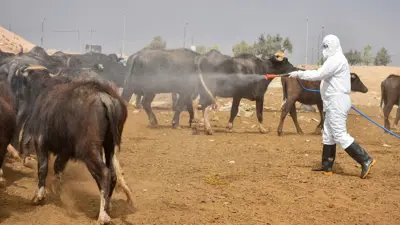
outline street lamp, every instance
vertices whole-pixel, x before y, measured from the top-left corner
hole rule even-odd
[[[124,21],[123,34],[123,38],[122,49],[122,53],[121,57],[125,56],[124,55],[125,44],[126,28],[126,19],[127,13],[125,13],[124,16]]]
[[[306,18],[306,44],[305,49],[306,47],[305,52],[305,65],[309,64],[308,63],[308,18]]]
[[[186,29],[188,24],[186,21],[184,28],[184,36],[183,40],[184,38],[183,43],[183,48],[185,48],[186,32]]]
[[[41,43],[41,47],[43,47],[43,42],[44,36],[43,38],[44,34],[44,22],[46,19],[45,17],[42,21],[42,32]]]

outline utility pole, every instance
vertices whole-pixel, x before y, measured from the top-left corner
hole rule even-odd
[[[311,56],[311,62],[314,63],[314,57],[313,59],[314,55],[314,50],[312,47]]]
[[[41,42],[41,46],[39,47],[43,47],[44,32],[44,22],[46,19],[45,17],[42,21],[42,33]]]
[[[126,28],[126,19],[127,13],[125,13],[124,16],[123,35],[122,51],[121,56],[122,57],[124,56],[125,44]]]
[[[90,50],[88,51],[92,52],[92,45],[93,41],[92,36],[93,32],[97,32],[95,31],[91,28],[90,29],[89,33],[90,31]]]
[[[320,53],[321,46],[320,43],[320,36],[321,36],[319,33],[317,40],[317,60],[316,58],[317,63],[315,64],[319,65]]]
[[[305,52],[305,65],[309,64],[308,63],[308,18],[306,18],[306,45],[305,49],[306,47]]]
[[[188,23],[186,22],[184,27],[184,31],[183,44],[183,48],[185,48],[186,33],[186,30]]]

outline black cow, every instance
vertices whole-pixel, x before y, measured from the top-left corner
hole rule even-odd
[[[30,112],[39,93],[41,93],[43,86],[32,87],[29,92],[19,87],[25,87],[19,83],[22,79],[11,79],[11,87],[13,91],[16,104],[17,116],[17,122],[16,131],[11,145],[18,149],[19,149],[19,135],[23,125],[27,117]],[[60,69],[58,73],[54,75],[50,74],[55,79],[43,81],[43,83],[38,84],[44,85],[48,82],[75,82],[80,81],[95,80],[99,82],[110,86],[113,90],[117,91],[115,84],[110,81],[106,80],[90,69],[78,69],[67,68],[63,69]],[[35,65],[31,66],[26,64],[19,70],[36,70],[40,69],[49,72],[46,67],[41,66],[37,66]]]
[[[179,98],[177,101],[174,117],[171,125],[175,128],[179,127],[179,115],[186,105],[190,115],[189,124],[192,124],[194,116],[191,98],[196,91],[197,83],[196,60],[200,54],[188,49],[156,50],[154,49],[144,49],[139,52],[132,58],[128,68],[129,72],[126,78],[122,96],[124,100],[128,101],[134,92],[137,96],[143,95],[142,105],[148,116],[151,128],[157,126],[158,122],[151,108],[151,103],[157,93],[179,93]]]
[[[394,105],[397,105],[398,107],[396,115],[394,122],[394,126],[398,129],[400,128],[397,126],[400,119],[400,77],[399,75],[391,74],[385,80],[381,82],[381,100],[380,107],[383,108],[384,118],[384,126],[385,128],[390,130],[390,125],[389,118],[390,112],[391,112]]]
[[[0,74],[0,186],[5,187],[5,180],[3,177],[3,173],[2,168],[5,156],[9,147],[8,147],[10,143],[15,131],[16,121],[16,115],[13,103],[13,97],[9,85],[7,81],[7,74]]]
[[[133,195],[130,189],[126,184],[121,171],[119,160],[119,156],[122,132],[127,116],[127,107],[118,94],[108,86],[95,81],[88,81],[70,82],[66,77],[53,77],[45,70],[23,70],[13,77],[21,85],[17,88],[25,88],[25,93],[37,91],[36,87],[42,87],[23,128],[21,148],[24,153],[24,147],[32,143],[36,152],[38,160],[38,190],[32,200],[32,204],[43,204],[45,199],[45,183],[48,170],[48,156],[50,152],[55,155],[54,170],[57,185],[53,190],[57,193],[62,172],[69,160],[79,160],[85,163],[89,171],[95,179],[100,191],[100,208],[98,220],[101,224],[110,223],[110,200],[115,186],[118,180],[127,196],[129,204],[133,204]],[[105,162],[103,162],[103,147],[104,149]]]
[[[252,101],[256,101],[256,109],[260,132],[264,133],[267,131],[262,127],[263,117],[263,113],[264,95],[272,79],[266,79],[265,74],[282,74],[291,72],[297,70],[281,52],[276,54],[265,60],[259,58],[251,54],[242,54],[233,58],[229,58],[217,65],[211,65],[207,60],[203,62],[203,57],[198,60],[199,78],[204,89],[199,89],[200,95],[200,104],[202,108],[206,132],[211,135],[212,132],[208,117],[208,113],[209,107],[212,103],[212,96],[227,97],[233,97],[230,119],[227,127],[230,132],[233,127],[233,122],[238,112],[239,103],[243,97]],[[204,74],[204,80],[202,74]]]
[[[281,136],[283,135],[283,124],[287,113],[290,113],[298,134],[304,134],[298,123],[297,118],[297,114],[295,104],[297,101],[304,104],[309,105],[317,105],[320,114],[321,120],[317,126],[315,130],[315,134],[321,134],[321,130],[323,126],[324,121],[323,108],[323,102],[321,98],[321,94],[318,92],[311,92],[303,89],[300,84],[305,88],[313,90],[320,90],[321,81],[311,81],[286,77],[282,77],[281,79],[284,103],[282,107],[280,122],[277,131],[278,135]],[[355,92],[367,93],[368,89],[362,82],[357,74],[351,72],[351,90]]]

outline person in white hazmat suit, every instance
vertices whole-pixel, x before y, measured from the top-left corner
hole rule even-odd
[[[346,123],[348,113],[351,107],[351,102],[350,95],[351,90],[350,67],[346,58],[343,53],[338,37],[334,35],[326,35],[322,43],[324,62],[321,68],[317,70],[295,71],[290,73],[290,77],[294,78],[297,77],[306,80],[321,80],[321,84],[320,91],[323,102],[325,118],[323,130],[323,141],[322,166],[318,168],[312,168],[313,171],[322,171],[326,174],[332,174],[332,168],[334,163],[336,152],[336,144],[338,144],[357,162],[362,165],[361,178],[365,178],[370,171],[371,167],[375,164],[376,160],[370,157],[366,151],[347,133]]]

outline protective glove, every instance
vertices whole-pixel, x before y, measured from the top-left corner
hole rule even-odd
[[[289,75],[290,78],[294,78],[302,76],[304,73],[304,71],[294,71],[289,73],[290,77]]]

